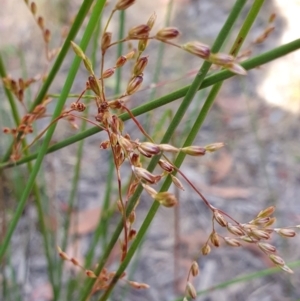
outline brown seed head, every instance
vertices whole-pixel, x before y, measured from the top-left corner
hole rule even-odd
[[[127,60],[126,56],[122,56],[124,55],[121,56],[117,59],[115,67],[118,68],[123,66],[127,61]]]
[[[236,239],[228,237],[224,237],[224,240],[226,244],[233,247],[237,247],[241,246],[241,243]]]
[[[227,54],[223,53],[211,53],[209,57],[209,61],[214,64],[223,66],[229,64],[234,63],[235,59],[232,55]]]
[[[115,8],[115,10],[124,10],[126,9],[135,3],[135,0],[119,0],[116,5]]]
[[[140,41],[139,39],[138,47],[138,51],[141,53],[145,50],[149,43],[149,40],[147,39],[141,39]]]
[[[257,216],[259,218],[267,217],[273,214],[276,209],[276,207],[275,206],[271,206],[269,207],[268,207],[265,209],[259,212]]]
[[[193,299],[195,299],[197,297],[197,293],[194,286],[193,287],[192,283],[188,282],[187,281],[186,290],[187,295]]]
[[[268,243],[259,242],[258,245],[261,250],[268,254],[269,253],[276,253],[276,249],[275,246],[272,245]]]
[[[173,27],[166,27],[164,28],[159,30],[156,34],[156,38],[162,40],[167,40],[177,38],[180,34],[179,30],[177,28]]]
[[[143,24],[136,26],[130,29],[128,33],[128,37],[131,38],[144,38],[148,37],[149,32],[151,29],[148,25],[144,24]]]
[[[37,10],[37,6],[35,2],[31,2],[30,7],[30,9],[33,15],[36,15]]]
[[[70,259],[70,260],[74,265],[79,266],[80,266],[80,264],[77,259],[73,258]]]
[[[224,143],[220,142],[221,143],[215,143],[207,145],[203,148],[205,148],[207,152],[213,152],[218,150],[224,146]]]
[[[141,283],[133,281],[128,281],[128,282],[133,288],[138,289],[148,289],[150,286],[149,285],[145,283]]]
[[[267,231],[256,229],[251,229],[251,236],[252,234],[255,238],[260,239],[266,239],[266,240],[270,239],[270,235]]]
[[[101,47],[102,53],[105,53],[106,50],[109,46],[111,42],[112,34],[111,32],[105,32],[102,37],[101,42]]]
[[[44,21],[43,17],[40,16],[37,18],[37,22],[40,28],[43,29],[44,29]]]
[[[154,175],[145,169],[144,168],[132,166],[132,169],[137,178],[141,179],[149,183],[150,184],[154,184],[158,182],[161,178],[161,176],[159,175]]]
[[[106,70],[102,73],[102,78],[108,78],[112,76],[115,72],[115,68],[110,68]]]
[[[173,172],[174,170],[174,166],[173,168],[172,164],[167,161],[160,159],[158,163],[162,169],[168,172],[169,173]]]
[[[131,95],[135,93],[140,87],[143,81],[143,77],[141,76],[136,76],[131,79],[131,80],[128,84],[127,89],[126,91],[127,95]]]
[[[220,246],[220,242],[218,234],[214,231],[213,231],[210,236],[211,243],[216,247],[219,247]]]
[[[146,192],[147,192],[154,200],[158,192],[153,188],[150,186],[146,184],[142,183],[142,185]]]
[[[144,57],[139,58],[137,62],[136,62],[133,70],[133,74],[136,76],[142,74],[148,63],[148,57],[144,56]]]
[[[188,146],[190,147],[185,147],[180,149],[180,151],[181,151],[188,155],[195,156],[201,156],[205,155],[206,151],[207,150],[203,147],[197,146]]]
[[[51,37],[51,33],[49,29],[45,29],[43,33],[43,35],[45,43],[47,43],[47,45],[50,41]]]
[[[197,262],[195,261],[194,260],[191,266],[191,274],[194,276],[192,277],[196,277],[199,273],[199,267]]]
[[[94,76],[89,76],[88,80],[89,84],[90,87],[93,92],[98,96],[102,95],[101,94],[100,85],[99,86],[98,80],[96,80]]]
[[[172,181],[175,186],[181,190],[184,191],[184,187],[179,179],[171,174]]]
[[[277,264],[275,265],[284,266],[285,264],[285,263],[283,259],[277,255],[272,254],[270,255],[269,256],[269,257],[273,263]]]
[[[134,229],[130,229],[128,236],[128,238],[130,241],[134,239],[136,236],[137,235],[137,231]]]
[[[160,147],[161,151],[164,151],[174,153],[176,153],[180,150],[179,149],[171,145],[167,144],[159,144],[159,149]]]
[[[293,229],[289,228],[275,228],[274,231],[283,237],[287,237],[287,238],[296,236],[296,232]]]
[[[147,24],[150,28],[151,29],[152,29],[155,23],[157,16],[155,12],[150,16],[150,17],[147,22]]]
[[[162,205],[166,207],[174,207],[178,202],[174,194],[171,193],[167,191],[163,192],[158,192],[160,193],[156,194],[155,199],[157,201]]]
[[[153,155],[156,155],[160,153],[160,149],[159,146],[153,143],[149,142],[144,142],[139,144],[139,148]]]
[[[211,249],[209,245],[207,244],[206,244],[202,247],[201,251],[203,255],[208,255],[211,251]]]
[[[92,271],[90,270],[86,270],[85,272],[88,277],[91,278],[97,278],[96,274]]]
[[[214,210],[213,214],[214,216],[214,218],[218,223],[219,224],[223,227],[226,227],[227,226],[227,222],[223,215],[221,214],[220,213],[218,210]]]
[[[229,64],[223,67],[225,68],[233,73],[237,74],[238,75],[247,75],[247,71],[240,65],[236,63],[231,63],[233,64]]]
[[[108,140],[106,140],[100,143],[100,149],[106,149],[110,147],[110,141]]]
[[[192,42],[189,42],[181,46],[181,48],[187,51],[204,59],[208,59],[210,55],[210,48],[209,46],[196,41]]]

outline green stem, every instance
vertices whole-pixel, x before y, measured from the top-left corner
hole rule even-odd
[[[9,227],[2,244],[0,251],[0,261],[4,255],[9,244],[9,242],[15,229],[19,219],[22,213],[29,195],[32,189],[37,175],[39,170],[56,127],[56,124],[53,124],[48,130],[44,140],[42,144],[36,161],[25,188],[14,215],[9,225]],[[58,101],[53,115],[53,120],[59,117],[63,108],[69,92],[71,88],[77,72],[81,61],[79,57],[75,57],[71,66],[64,86],[62,90],[61,96]],[[80,44],[81,49],[85,50],[89,42],[94,29],[99,19],[101,13],[104,6],[105,2],[104,0],[98,0],[95,5],[91,16]],[[85,0],[82,6],[88,6],[90,1],[91,0]]]
[[[54,292],[55,284],[53,270],[53,263],[51,257],[50,249],[48,239],[47,228],[45,223],[44,216],[42,208],[42,202],[41,198],[40,191],[36,183],[34,181],[33,186],[33,190],[35,198],[35,203],[37,210],[41,232],[42,233],[44,246],[47,262],[49,274],[49,279]],[[20,118],[19,113],[12,94],[10,90],[6,89],[4,85],[4,90],[9,102],[13,117],[16,126],[20,125]],[[0,54],[0,72],[1,78],[7,77],[4,63]],[[27,161],[27,167],[29,174],[32,172],[32,163]],[[26,148],[27,143],[23,138],[22,143],[23,148]],[[27,156],[30,154],[27,148],[23,153]]]

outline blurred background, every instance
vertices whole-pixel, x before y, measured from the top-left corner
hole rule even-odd
[[[241,222],[248,222],[261,210],[271,205],[276,206],[277,227],[300,225],[300,208],[299,204],[300,184],[299,120],[300,100],[300,55],[299,51],[251,71],[245,77],[239,76],[225,81],[215,103],[198,135],[195,144],[204,145],[215,142],[223,142],[227,145],[218,152],[199,159],[187,157],[181,169],[213,205],[225,211]],[[296,267],[292,276],[282,272],[262,277],[258,275],[217,289],[213,286],[230,280],[264,270],[273,266],[264,254],[249,244],[239,248],[221,247],[213,250],[207,257],[198,256],[211,231],[211,214],[196,194],[185,184],[185,191],[177,192],[180,204],[176,209],[160,208],[143,245],[127,271],[130,279],[149,284],[151,289],[138,291],[120,281],[110,300],[174,300],[183,295],[190,263],[196,258],[200,267],[200,275],[193,282],[198,291],[210,289],[196,300],[264,300],[300,300],[300,269]],[[126,11],[125,32],[133,26],[145,23],[154,10],[158,16],[153,32],[165,26],[166,22],[181,29],[180,43],[197,40],[211,46],[236,1],[198,0],[159,0],[139,1]],[[2,291],[5,278],[10,283],[9,288],[23,300],[42,301],[53,300],[36,211],[31,197],[12,239],[9,254],[9,265],[1,270]],[[86,138],[75,207],[72,213],[69,245],[66,252],[83,262],[100,217],[109,166],[109,152],[98,149],[105,137],[102,133]],[[1,0],[0,21],[0,49],[8,74],[14,78],[35,76],[47,69],[42,36],[29,10],[21,0]],[[152,41],[145,52],[150,58],[144,77],[143,90],[135,94],[127,104],[131,108],[171,92],[192,82],[203,61],[168,45],[162,49],[159,43]],[[67,211],[67,205],[76,157],[77,143],[47,156],[38,180],[41,188],[46,221],[53,238],[53,253],[61,238],[61,230]],[[253,56],[299,38],[298,21],[300,1],[266,1],[242,49],[251,49]],[[61,32],[70,25],[82,1],[58,0],[48,1],[36,0],[38,10],[52,34],[51,48],[61,46]],[[26,168],[22,166],[5,170],[1,177],[0,207],[9,221],[28,177]],[[168,106],[157,109],[147,117],[142,116],[138,118],[158,143],[162,137],[181,99]],[[196,113],[208,94],[209,89],[199,91],[172,142],[176,146],[181,145]],[[300,240],[277,237],[272,243],[287,262],[299,260]],[[71,51],[49,91],[53,97],[48,109],[50,115],[61,90],[74,55]],[[9,114],[10,108],[0,85],[0,128],[12,126],[13,122]],[[276,13],[275,30],[264,43],[255,46],[251,43],[267,28],[269,16]],[[143,195],[137,210],[136,229],[141,224],[152,203],[148,195]],[[56,130],[53,143],[77,133],[67,122],[61,121]],[[228,52],[252,2],[249,0],[222,52]],[[86,71],[82,65],[71,92],[78,94],[84,89],[87,78]],[[62,281],[65,285],[81,271],[67,262],[64,266]],[[125,128],[132,138],[144,139],[132,122],[126,122]],[[109,270],[118,268],[119,250],[117,246],[109,261]],[[108,239],[119,219],[119,213],[115,210],[106,233]],[[0,153],[3,157],[11,138],[1,133]],[[105,62],[105,68],[113,67],[116,57],[115,49],[111,49]],[[118,30],[118,14],[108,27],[116,38]],[[107,94],[114,97],[114,77],[107,81]],[[111,209],[117,200],[117,181],[111,190]],[[128,80],[129,71],[124,69],[121,87],[124,91]],[[37,83],[26,96],[29,101],[33,99],[39,87]],[[106,20],[114,3],[108,3],[102,19]],[[38,129],[45,128],[49,118],[38,123]],[[96,250],[97,258],[104,249],[100,243]],[[160,76],[154,77],[158,64],[161,68]],[[4,232],[5,224],[2,214],[1,223]],[[124,50],[129,51],[131,46],[125,45]],[[91,111],[91,120],[96,113]]]

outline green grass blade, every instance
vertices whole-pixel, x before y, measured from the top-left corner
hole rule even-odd
[[[10,240],[13,233],[24,208],[29,195],[33,187],[35,179],[38,173],[40,167],[42,163],[52,136],[56,127],[56,124],[53,124],[48,130],[39,152],[38,156],[32,171],[30,175],[22,197],[19,202],[18,206],[12,219],[7,232],[4,238],[3,243],[0,250],[0,260],[2,259],[7,249]],[[79,57],[75,57],[71,66],[63,89],[60,97],[56,106],[52,121],[60,115],[63,108],[69,92],[71,88],[81,61]],[[101,13],[104,6],[105,2],[104,0],[98,0],[96,3],[88,24],[80,44],[81,49],[85,50],[88,44],[94,29],[96,25]],[[81,5],[85,6],[90,2],[87,0]]]

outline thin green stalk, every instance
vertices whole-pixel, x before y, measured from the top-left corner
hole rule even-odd
[[[14,215],[9,225],[9,227],[2,244],[0,251],[0,260],[2,259],[7,249],[10,240],[25,206],[27,200],[30,193],[32,189],[37,175],[39,170],[56,127],[56,123],[54,123],[48,130],[40,149],[38,156],[25,188]],[[58,101],[54,112],[52,120],[54,120],[60,115],[63,108],[69,92],[71,88],[77,72],[81,61],[79,57],[75,57],[71,66],[64,86],[62,90],[61,96]],[[105,2],[104,0],[98,0],[95,5],[88,24],[80,44],[81,49],[85,50],[88,44],[94,29],[99,19],[101,13],[104,6]],[[91,0],[85,0],[82,6],[88,6],[90,1]]]
[[[39,188],[35,182],[33,182],[33,190],[35,198],[35,202],[37,210],[39,222],[41,228],[41,232],[43,237],[43,241],[47,262],[48,269],[49,273],[49,278],[53,291],[55,286],[53,270],[53,263],[51,257],[50,249],[49,244],[47,230],[45,223],[44,216],[42,208],[42,202]],[[18,110],[13,96],[10,90],[6,89],[4,85],[5,93],[9,101],[10,106],[15,124],[17,127],[20,123],[20,118]],[[0,54],[0,74],[2,78],[6,77],[6,72],[4,64]],[[32,172],[32,163],[28,161],[27,167],[29,174]],[[27,144],[26,139],[22,139],[22,146],[25,148]],[[24,153],[27,157],[30,154],[27,148]]]
[[[192,100],[199,88],[211,66],[210,62],[204,62],[191,85],[165,134],[161,142],[162,143],[168,143],[174,133],[176,128],[179,124]],[[100,299],[101,301],[106,300],[117,281],[129,263],[138,246],[143,238],[159,206],[159,202],[154,202],[145,220],[136,237],[128,251],[128,252],[124,260],[121,264],[112,281],[108,288]],[[240,13],[247,0],[237,0],[228,18],[220,32],[212,48],[212,51],[218,52],[227,35]],[[96,270],[96,275],[102,270],[113,247],[117,241],[123,226],[123,222],[120,221],[112,237],[110,242],[101,259]],[[126,212],[127,217],[129,215],[135,205],[142,190],[140,185],[129,202]],[[88,282],[80,300],[84,301],[88,295],[95,281],[94,279]],[[148,167],[149,171],[153,170],[159,160],[159,156],[152,159]]]
[[[296,40],[281,46],[250,59],[243,62],[241,64],[246,70],[250,70],[272,61],[297,50],[300,49],[300,39],[296,39]],[[189,85],[171,93],[132,109],[133,116],[138,116],[167,104],[185,96],[190,86]],[[61,142],[55,144],[48,149],[46,153],[51,153],[64,147],[79,141],[95,134],[102,130],[96,126],[86,131],[75,135]],[[201,90],[220,82],[235,76],[236,75],[227,70],[223,70],[206,77],[198,89]],[[8,163],[0,164],[0,169],[22,164],[37,158],[37,152],[14,163]],[[129,120],[130,116],[126,113],[119,116],[123,121]]]
[[[39,104],[43,101],[49,88],[52,83],[64,60],[70,47],[70,41],[74,40],[79,30],[80,29],[85,18],[90,9],[90,8],[94,1],[92,0],[85,0],[80,8],[76,17],[69,32],[63,45],[50,71],[35,100],[32,104],[30,108],[30,112]],[[1,161],[4,162],[8,161],[11,153],[12,145],[6,153]]]
[[[217,290],[222,289],[236,283],[249,282],[250,280],[257,279],[277,273],[282,272],[282,271],[283,270],[278,267],[275,267],[267,269],[261,271],[252,273],[242,276],[237,277],[227,281],[225,281],[217,285],[212,286],[204,290],[197,292],[197,296],[206,295]],[[286,264],[291,268],[295,268],[300,266],[300,261],[296,261]],[[183,298],[179,298],[174,301],[181,301],[182,299]]]
[[[74,168],[71,190],[68,201],[68,211],[67,211],[64,225],[64,229],[63,240],[61,246],[62,250],[66,250],[69,238],[68,234],[70,226],[71,218],[71,214],[73,211],[75,200],[78,190],[78,185],[80,177],[81,169],[81,165],[84,147],[84,141],[86,140],[81,140],[78,146],[76,157],[77,159]],[[93,51],[92,50],[91,60],[92,66],[95,67],[96,65],[98,43],[101,30],[101,18],[96,27],[94,34]],[[58,279],[58,285],[56,288],[56,300],[58,300],[60,294],[62,282],[62,271],[64,263],[64,259],[59,262],[57,275]],[[86,109],[84,112],[84,117],[88,117],[89,110],[91,99],[88,99]],[[81,124],[80,131],[85,131],[87,127],[87,122],[84,118]]]

